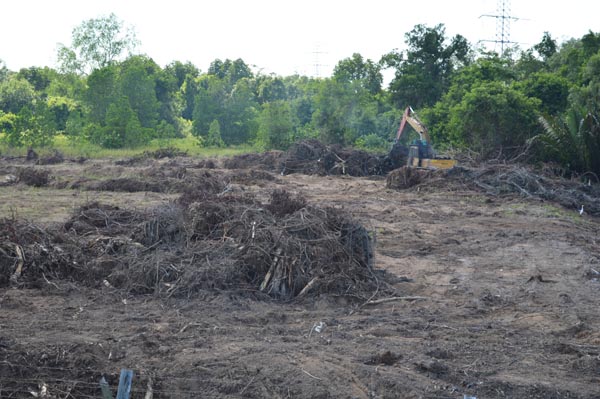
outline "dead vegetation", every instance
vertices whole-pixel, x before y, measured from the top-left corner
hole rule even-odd
[[[384,156],[372,154],[361,150],[346,149],[339,146],[327,146],[317,140],[307,140],[296,143],[286,152],[282,158],[280,168],[282,174],[299,173],[317,175],[338,175],[361,176],[380,175],[384,173]]]
[[[28,186],[39,187],[43,187],[48,185],[50,180],[50,173],[48,170],[31,167],[19,167],[16,171],[17,182]]]
[[[182,151],[174,147],[166,147],[151,151],[145,151],[138,155],[132,157],[118,160],[114,163],[121,166],[135,166],[146,163],[150,160],[156,160],[168,158],[184,157],[188,155],[187,151]]]
[[[232,157],[223,161],[223,167],[229,169],[248,169],[252,168],[266,170],[285,175],[295,173],[299,173],[311,175],[332,175],[365,176],[382,175],[406,162],[406,156],[401,147],[397,147],[389,154],[374,154],[366,151],[347,148],[337,145],[326,145],[315,139],[296,142],[285,152],[273,151],[257,154],[245,154]]]
[[[37,286],[40,278],[50,280],[67,280],[97,288],[106,285],[134,294],[155,294],[160,296],[195,297],[200,290],[245,290],[283,300],[318,294],[339,295],[367,299],[376,291],[379,284],[373,269],[373,248],[369,232],[340,210],[310,206],[302,196],[292,196],[284,190],[273,191],[270,203],[262,204],[250,196],[228,194],[219,196],[205,190],[199,195],[184,194],[178,204],[171,204],[150,210],[136,211],[95,203],[84,205],[61,227],[45,228],[19,220],[3,219],[1,230],[7,232],[1,237],[0,250],[1,285],[6,285],[20,262],[22,270],[16,280],[21,287]]]
[[[277,171],[279,168],[280,161],[284,153],[280,151],[268,151],[261,153],[252,153],[237,155],[223,160],[222,165],[224,169],[259,169],[273,171]]]
[[[485,165],[475,168],[457,167],[446,170],[431,170],[403,167],[389,173],[386,179],[386,187],[393,189],[444,190],[462,190],[467,189],[482,192],[491,196],[514,195],[528,198],[555,202],[569,209],[582,209],[587,213],[593,215],[600,215],[600,185],[590,183],[586,184],[579,181],[569,180],[552,175],[543,170],[536,170],[528,166],[513,164],[500,164],[496,165]]]
[[[65,162],[65,158],[63,154],[59,151],[55,149],[52,153],[39,157],[36,162],[39,165],[52,165],[59,164]]]

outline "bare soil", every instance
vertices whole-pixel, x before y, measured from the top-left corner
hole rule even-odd
[[[373,232],[376,241],[374,267],[387,273],[393,293],[374,292],[371,302],[328,293],[283,302],[248,290],[205,289],[190,298],[138,295],[101,283],[98,288],[85,287],[67,279],[40,278],[38,285],[0,287],[0,398],[75,398],[100,397],[99,379],[104,376],[115,395],[121,368],[133,369],[132,398],[461,398],[465,395],[480,398],[600,398],[600,273],[599,219],[553,203],[510,195],[486,195],[459,185],[417,190],[390,190],[382,177],[315,176],[221,169],[218,164],[209,173],[223,182],[222,191],[251,193],[262,199],[281,189],[303,196],[309,203],[343,209]],[[23,167],[42,168],[49,173],[49,185],[33,188],[18,182],[0,186],[0,218],[21,218],[40,226],[65,222],[76,208],[94,200],[128,209],[143,209],[175,201],[191,181],[202,184],[208,173],[197,159],[157,159],[122,167],[109,160],[35,166],[20,160],[0,161],[0,179]],[[129,178],[160,182],[159,178],[169,179],[169,190],[121,192],[93,190],[99,186],[73,183]]]

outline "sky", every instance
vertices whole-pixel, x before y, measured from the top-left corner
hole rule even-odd
[[[144,0],[20,0],[2,2],[0,18],[0,58],[10,70],[17,71],[22,67],[41,66],[56,67],[56,53],[58,42],[70,47],[73,29],[84,21],[113,13],[128,26],[132,25],[141,44],[137,51],[146,54],[163,67],[173,61],[191,62],[204,72],[213,60],[242,58],[256,72],[285,76],[297,73],[312,76],[329,77],[337,62],[356,53],[375,61],[393,49],[404,50],[404,35],[418,23],[432,27],[443,22],[448,38],[458,33],[464,36],[474,45],[485,45],[494,50],[494,43],[484,41],[496,39],[496,18],[482,15],[502,15],[497,6],[503,0],[419,0],[415,1],[389,0],[228,0],[194,1],[174,0],[164,1]],[[504,15],[514,17],[508,20],[510,39],[526,49],[539,42],[546,30],[560,43],[571,38],[579,38],[589,31],[600,32],[600,1],[574,0],[567,1],[547,0],[505,1],[506,9]]]

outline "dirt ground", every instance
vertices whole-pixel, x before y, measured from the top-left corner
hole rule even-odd
[[[127,294],[110,286],[92,290],[67,280],[45,280],[37,287],[0,287],[0,398],[100,398],[99,379],[104,376],[115,395],[121,368],[133,369],[132,398],[464,398],[600,398],[600,220],[550,203],[510,196],[488,196],[458,187],[399,191],[387,189],[382,177],[311,176],[299,174],[265,177],[264,173],[231,180],[229,188],[267,197],[274,188],[303,194],[310,203],[345,209],[375,235],[375,268],[386,271],[397,293],[367,303],[329,294],[281,303],[241,291],[206,290],[190,300]],[[50,185],[36,188],[13,183],[0,187],[0,217],[24,218],[42,225],[65,221],[76,207],[95,200],[135,210],[175,200],[174,192],[119,192],[82,189],[82,180],[147,176],[149,168],[161,165],[163,170],[187,167],[187,176],[196,172],[194,159],[180,158],[175,161],[154,160],[143,165],[117,166],[110,159],[36,167],[50,171]],[[2,160],[0,177],[13,175],[23,162]],[[216,168],[211,172],[226,179],[233,171]]]

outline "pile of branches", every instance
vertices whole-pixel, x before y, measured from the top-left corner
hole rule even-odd
[[[537,171],[531,167],[515,164],[493,164],[474,168],[456,167],[445,170],[428,170],[403,167],[389,173],[386,182],[387,188],[398,189],[417,189],[421,190],[434,189],[469,189],[483,192],[490,196],[517,195],[527,198],[541,199],[555,202],[569,209],[580,209],[582,205],[586,213],[593,215],[600,215],[600,184],[584,183],[574,180],[569,180],[546,173],[541,170]]]
[[[206,290],[235,290],[253,295],[285,300],[323,294],[348,296],[365,300],[378,291],[379,281],[373,268],[373,245],[369,232],[341,210],[312,206],[302,197],[276,189],[267,203],[261,203],[251,196],[231,194],[187,196],[178,202],[143,211],[129,210],[92,202],[77,210],[64,225],[43,228],[20,220],[6,219],[0,221],[0,262],[0,287],[10,284],[33,287],[44,286],[58,280],[66,280],[92,287],[127,291],[132,294],[151,294],[170,297],[193,297]]]
[[[115,161],[115,164],[122,166],[132,166],[140,164],[145,162],[149,160],[157,160],[167,158],[184,157],[188,155],[187,151],[182,151],[175,147],[166,147],[151,151],[145,151],[142,153],[129,158],[124,159]]]
[[[22,184],[35,187],[43,187],[48,185],[50,180],[50,173],[48,170],[31,167],[27,167],[23,168],[18,168],[16,171],[16,181]]]
[[[328,146],[315,139],[298,142],[291,146],[289,150],[283,156],[280,167],[282,174],[300,173],[312,175],[341,175],[360,176],[381,175],[387,172],[385,165],[385,156],[372,154],[366,151],[343,148],[339,146]]]
[[[222,165],[224,169],[257,169],[273,171],[278,171],[280,162],[283,152],[274,150],[261,153],[250,153],[237,155],[223,160]]]
[[[218,193],[225,189],[229,180],[211,171],[202,169],[189,169],[185,167],[170,167],[163,165],[141,169],[136,176],[129,176],[95,180],[79,179],[72,182],[64,181],[57,182],[56,187],[96,191],[131,192],[183,193],[192,189],[195,190],[199,189],[213,193]]]
[[[55,149],[52,153],[38,158],[36,162],[36,164],[41,165],[50,165],[59,164],[65,162],[65,158],[63,154],[59,151]]]
[[[315,138],[294,143],[286,152],[272,151],[259,154],[244,154],[223,160],[223,167],[229,169],[260,169],[278,173],[283,175],[297,173],[312,175],[334,175],[367,176],[382,175],[406,163],[407,147],[395,146],[389,154],[375,154],[365,151],[342,147],[338,145],[326,145]]]

